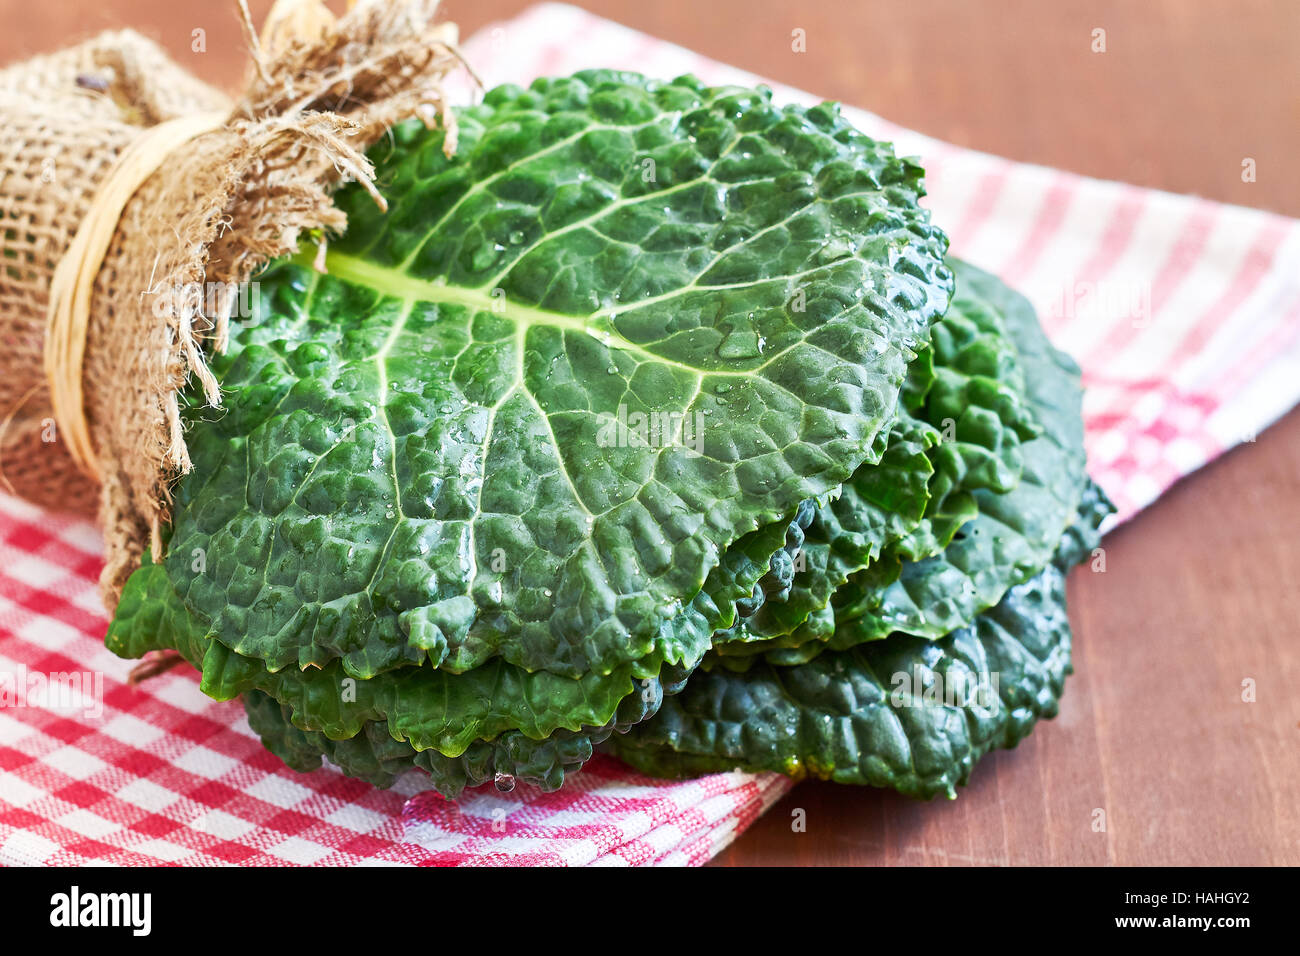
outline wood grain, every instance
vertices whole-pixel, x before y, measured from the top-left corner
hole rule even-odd
[[[988,757],[956,801],[921,804],[874,790],[802,783],[717,860],[718,864],[1300,864],[1300,412],[1176,487],[1153,507],[1106,539],[1107,572],[1076,571],[1069,583],[1077,665],[1058,719],[1042,726],[1017,750]],[[873,110],[886,118],[955,143],[1083,173],[1300,216],[1300,5],[1290,0],[1160,0],[1046,4],[1034,0],[786,3],[773,0],[662,1],[589,0],[592,11],[777,80]],[[231,3],[166,0],[105,0],[35,4],[27,0],[0,0],[0,63],[44,51],[105,28],[134,27],[159,39],[178,60],[211,81],[233,88],[242,74],[244,55]],[[445,9],[466,33],[525,8],[522,0],[448,0]],[[790,51],[794,28],[806,30],[807,53]],[[1241,162],[1256,160],[1257,182],[1242,183]],[[1106,30],[1107,52],[1089,49],[1095,28]],[[807,832],[791,832],[794,810],[806,811]],[[206,52],[191,51],[194,29],[206,30]],[[1255,682],[1256,702],[1241,700],[1246,679]],[[1093,830],[1099,809],[1107,815],[1105,832]]]

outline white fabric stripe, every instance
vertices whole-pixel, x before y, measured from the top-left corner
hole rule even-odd
[[[1300,261],[1300,228],[1286,230],[1269,271],[1261,281],[1252,300],[1245,301],[1225,315],[1200,352],[1190,357],[1180,370],[1180,377],[1190,388],[1216,391],[1218,377],[1224,370],[1236,368],[1240,360],[1280,328],[1300,300],[1300,273],[1289,267]]]

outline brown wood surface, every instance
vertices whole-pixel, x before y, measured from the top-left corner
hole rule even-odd
[[[1186,481],[1106,541],[1107,573],[1076,572],[1070,583],[1076,671],[1068,686],[1061,714],[1016,749],[984,759],[956,802],[915,803],[887,793],[815,783],[801,784],[718,859],[723,864],[887,863],[1300,864],[1300,413],[1294,412],[1273,428]],[[774,0],[585,0],[593,11],[774,79],[863,107],[933,136],[1014,158],[1300,216],[1300,4],[1292,0],[1108,0],[1091,3],[951,0],[791,3]],[[159,39],[178,59],[212,82],[234,87],[245,58],[230,0],[0,0],[0,63],[47,50],[105,28],[134,27]],[[445,8],[465,34],[525,8],[525,0],[448,0]],[[1107,30],[1107,53],[1090,52],[1092,29]],[[190,52],[191,30],[207,31],[207,53]],[[790,52],[792,29],[806,30],[807,53]],[[1241,182],[1242,158],[1257,160],[1257,182]],[[1242,682],[1255,681],[1256,702],[1242,701]],[[794,811],[806,813],[806,832],[791,831]],[[1105,832],[1092,828],[1098,809],[1106,813]],[[268,1],[250,3],[259,17]]]

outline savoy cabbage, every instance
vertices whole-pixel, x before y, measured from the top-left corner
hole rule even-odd
[[[195,401],[186,416],[194,472],[178,482],[165,555],[131,575],[106,641],[122,656],[174,649],[202,671],[202,690],[221,700],[242,696],[252,726],[287,764],[305,771],[327,760],[381,786],[417,766],[448,796],[487,780],[557,787],[602,745],[649,773],[678,774],[741,766],[893,787],[921,795],[952,791],[984,749],[1014,745],[1038,717],[1052,715],[1070,659],[1061,572],[1091,546],[1106,504],[1084,476],[1077,368],[1048,345],[1028,304],[987,274],[945,258],[947,240],[920,206],[922,168],[852,128],[833,106],[776,107],[768,91],[596,71],[495,90],[459,114],[459,149],[445,157],[442,133],[405,123],[371,151],[390,209],[381,213],[356,186],[338,192],[348,230],[262,273],[256,310],[211,363],[226,396],[219,414]],[[1001,683],[988,699],[916,707],[888,694],[889,675],[913,669]]]

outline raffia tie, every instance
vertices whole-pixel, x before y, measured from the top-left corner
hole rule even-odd
[[[84,406],[83,368],[94,283],[125,207],[136,191],[159,169],[174,152],[197,137],[221,127],[227,118],[226,113],[206,113],[172,119],[147,129],[121,153],[97,191],[87,213],[53,275],[50,291],[44,361],[54,416],[66,447],[76,464],[97,480],[102,478]]]

